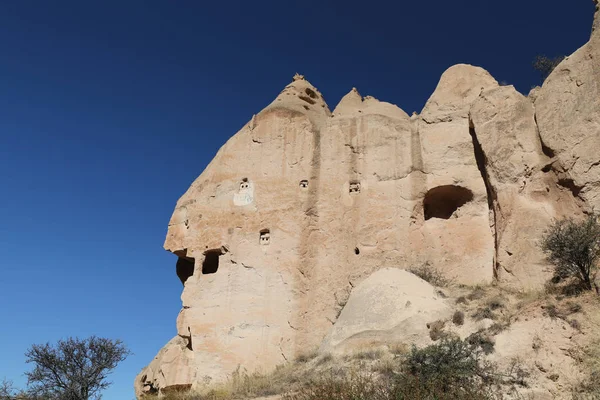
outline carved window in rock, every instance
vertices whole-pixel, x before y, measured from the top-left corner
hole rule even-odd
[[[269,245],[271,240],[270,231],[267,229],[265,229],[260,231],[260,235],[259,240],[260,245]]]
[[[219,261],[220,257],[223,253],[222,249],[216,249],[214,250],[208,250],[204,253],[205,257],[202,266],[202,274],[212,274],[216,273],[219,267]]]
[[[361,190],[361,186],[360,182],[356,181],[351,181],[349,185],[349,193],[352,194],[359,194]]]
[[[239,190],[241,192],[245,192],[249,190],[250,189],[250,185],[247,178],[243,178],[241,182],[240,181]]]
[[[306,189],[308,188],[308,184],[309,184],[308,180],[301,180],[299,184],[300,188],[302,189]]]

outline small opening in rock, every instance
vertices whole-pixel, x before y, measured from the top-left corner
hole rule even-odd
[[[301,180],[299,185],[301,189],[302,188],[308,188],[308,180]]]
[[[456,210],[473,199],[473,193],[464,187],[451,185],[442,186],[436,187],[428,191],[424,199],[424,215],[426,221],[432,218],[449,219]]]
[[[240,183],[240,191],[247,190],[249,189],[249,183],[247,178],[243,178],[241,182]]]
[[[354,253],[357,255],[361,254],[360,253],[360,251],[358,247],[357,246],[354,250]]]
[[[309,97],[303,95],[299,95],[299,98],[304,101],[312,105],[314,105],[316,102],[312,99]]]
[[[310,108],[307,106],[305,105],[303,106],[305,110],[309,110]]]
[[[176,265],[176,273],[180,280],[184,285],[188,278],[192,276],[194,272],[194,267],[195,261],[193,258],[185,257],[178,257]]]
[[[361,189],[361,187],[360,182],[355,181],[351,181],[349,185],[349,193],[353,194],[357,194],[360,193]]]
[[[193,351],[192,338],[191,330],[189,326],[188,329],[188,331],[189,335],[183,337],[187,342],[186,346],[188,349]]]
[[[217,249],[215,250],[209,250],[204,253],[205,257],[202,266],[202,274],[211,274],[216,273],[219,267],[219,259],[222,254],[222,249]]]
[[[309,88],[307,88],[306,87],[305,92],[310,98],[314,99],[318,98],[316,92]]]
[[[542,172],[547,173],[551,171],[552,169],[552,164],[549,164],[547,165],[542,168]]]
[[[262,245],[269,245],[270,243],[270,230],[268,229],[264,229],[260,231],[259,243]]]

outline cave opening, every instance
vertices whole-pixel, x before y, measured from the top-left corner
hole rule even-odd
[[[473,194],[470,190],[460,186],[452,185],[445,185],[436,187],[428,191],[425,196],[423,203],[425,220],[428,220],[432,218],[449,219],[456,210],[465,204],[473,200]]]
[[[176,272],[183,286],[189,277],[193,276],[195,263],[194,258],[179,256],[176,265]]]
[[[221,249],[214,250],[208,250],[204,253],[205,257],[202,266],[202,274],[212,274],[216,273],[219,267],[219,258],[223,253]]]

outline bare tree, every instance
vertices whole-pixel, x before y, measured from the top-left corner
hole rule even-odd
[[[28,380],[28,385],[32,395],[46,399],[69,400],[80,400],[101,399],[100,392],[112,384],[106,378],[121,361],[125,360],[130,353],[120,340],[114,340],[93,336],[86,339],[70,338],[66,340],[59,340],[55,346],[48,343],[39,345],[33,345],[26,353],[27,362],[35,365],[32,371],[26,373]]]
[[[44,400],[46,399],[41,399],[31,395],[23,390],[15,388],[12,381],[4,379],[0,383],[0,400]]]
[[[14,398],[15,392],[12,382],[5,379],[3,379],[0,383],[0,400],[11,400]]]
[[[568,218],[554,222],[546,232],[542,241],[542,248],[547,255],[550,262],[554,263],[556,276],[563,278],[568,277],[576,277],[587,290],[591,290],[596,271],[596,264],[600,256],[600,224],[597,215],[591,215],[581,222]]]

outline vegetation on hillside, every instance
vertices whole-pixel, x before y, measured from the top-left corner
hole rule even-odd
[[[549,260],[555,266],[555,281],[566,279],[575,279],[585,290],[592,290],[597,270],[597,262],[600,255],[600,223],[597,215],[592,214],[583,220],[577,221],[570,218],[555,221],[545,233],[541,245]]]

